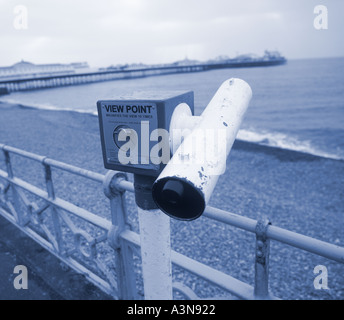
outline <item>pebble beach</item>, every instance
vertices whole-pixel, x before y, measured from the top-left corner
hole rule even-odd
[[[267,217],[274,225],[344,247],[344,189],[343,185],[344,161],[325,158],[304,153],[265,146],[237,140],[228,158],[226,172],[220,178],[208,205],[254,219]],[[103,164],[97,116],[89,114],[65,111],[40,110],[24,106],[0,103],[0,144],[5,144],[103,174],[107,173]],[[207,264],[232,276],[253,285],[254,281],[254,261],[255,239],[254,235],[213,221],[205,217],[189,222],[171,220],[172,245],[175,250]],[[270,261],[270,291],[281,299],[344,299],[344,266],[336,262],[272,241]],[[104,207],[101,187],[86,183],[80,184],[72,177],[55,172],[53,177],[56,181],[56,195],[91,211],[109,218],[109,213]],[[35,180],[38,186],[41,182],[42,171],[38,164],[23,159],[14,159],[14,170],[20,177]],[[202,281],[196,282],[194,276],[184,277],[182,271],[175,268],[175,279],[179,280],[184,279],[200,297],[222,296],[221,292]],[[318,290],[314,288],[313,282],[316,275],[313,270],[318,265],[325,265],[328,271],[328,289]],[[129,216],[137,231],[137,219],[133,196],[127,195]],[[3,155],[0,153],[0,169],[5,170]]]

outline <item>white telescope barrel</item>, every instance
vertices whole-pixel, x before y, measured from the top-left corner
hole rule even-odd
[[[217,183],[219,176],[225,172],[227,157],[231,149],[252,96],[252,90],[246,82],[240,79],[234,78],[224,81],[212,99],[199,118],[189,134],[184,139],[153,185],[152,192],[153,198],[160,209],[168,215],[178,219],[187,220],[193,220],[200,216],[203,212]],[[180,137],[180,132],[175,135],[172,131],[169,135]],[[173,145],[178,145],[177,141],[173,141]],[[190,120],[190,126],[194,125]]]

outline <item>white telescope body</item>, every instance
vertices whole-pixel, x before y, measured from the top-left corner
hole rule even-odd
[[[203,212],[217,183],[219,176],[224,173],[226,166],[226,160],[234,142],[245,113],[252,96],[252,90],[246,82],[240,79],[232,78],[222,84],[200,117],[192,117],[191,112],[186,104],[182,104],[177,107],[172,117],[170,128],[171,146],[173,150],[173,156],[154,183],[152,190],[153,199],[159,208],[168,215],[181,220],[192,220],[198,218]],[[189,130],[189,134],[185,135],[185,130]],[[185,139],[181,141],[183,135]]]

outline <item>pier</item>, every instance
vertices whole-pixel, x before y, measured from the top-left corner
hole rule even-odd
[[[84,84],[105,81],[139,78],[144,77],[180,73],[198,72],[226,68],[239,68],[248,67],[271,66],[282,64],[287,61],[284,59],[262,60],[256,60],[214,63],[187,65],[175,65],[130,69],[120,69],[81,73],[68,74],[62,75],[48,75],[37,77],[30,76],[25,78],[15,79],[0,79],[0,95],[12,92],[58,87],[64,86]]]

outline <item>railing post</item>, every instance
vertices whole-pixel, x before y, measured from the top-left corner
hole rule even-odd
[[[52,218],[55,234],[57,246],[56,250],[61,254],[65,253],[64,252],[63,249],[64,249],[62,232],[59,218],[59,214],[57,210],[54,205],[51,205],[52,217]],[[42,161],[43,167],[44,165],[45,179],[48,196],[51,200],[55,200],[55,193],[52,178],[52,174],[50,165],[46,164],[45,161],[46,157]]]
[[[20,210],[19,196],[16,187],[13,183],[10,182],[10,184],[12,191],[14,207],[12,205],[12,215],[13,213],[15,220],[19,223],[17,224],[22,225],[24,224],[24,220],[22,214]],[[13,179],[14,177],[12,166],[9,153],[6,149],[5,151],[5,145],[2,145],[2,147],[5,159],[6,168],[8,176],[9,179]]]
[[[134,271],[133,253],[131,247],[120,236],[121,232],[131,228],[127,221],[127,214],[126,210],[124,190],[122,190],[118,184],[121,180],[127,180],[127,176],[125,173],[113,171],[108,171],[103,182],[103,187],[104,193],[110,202],[112,226],[108,234],[108,239],[109,245],[115,250],[115,260],[117,280],[118,298],[121,300],[130,300],[137,299],[136,286],[136,279]]]
[[[4,157],[5,157],[5,161],[8,177],[12,179],[13,177],[13,172],[11,163],[10,159],[9,152],[3,149]]]
[[[257,298],[262,299],[267,299],[269,295],[269,262],[270,244],[270,240],[267,236],[266,233],[269,225],[272,225],[268,219],[261,219],[257,221],[255,233],[256,232],[255,269],[255,279],[254,294]]]

